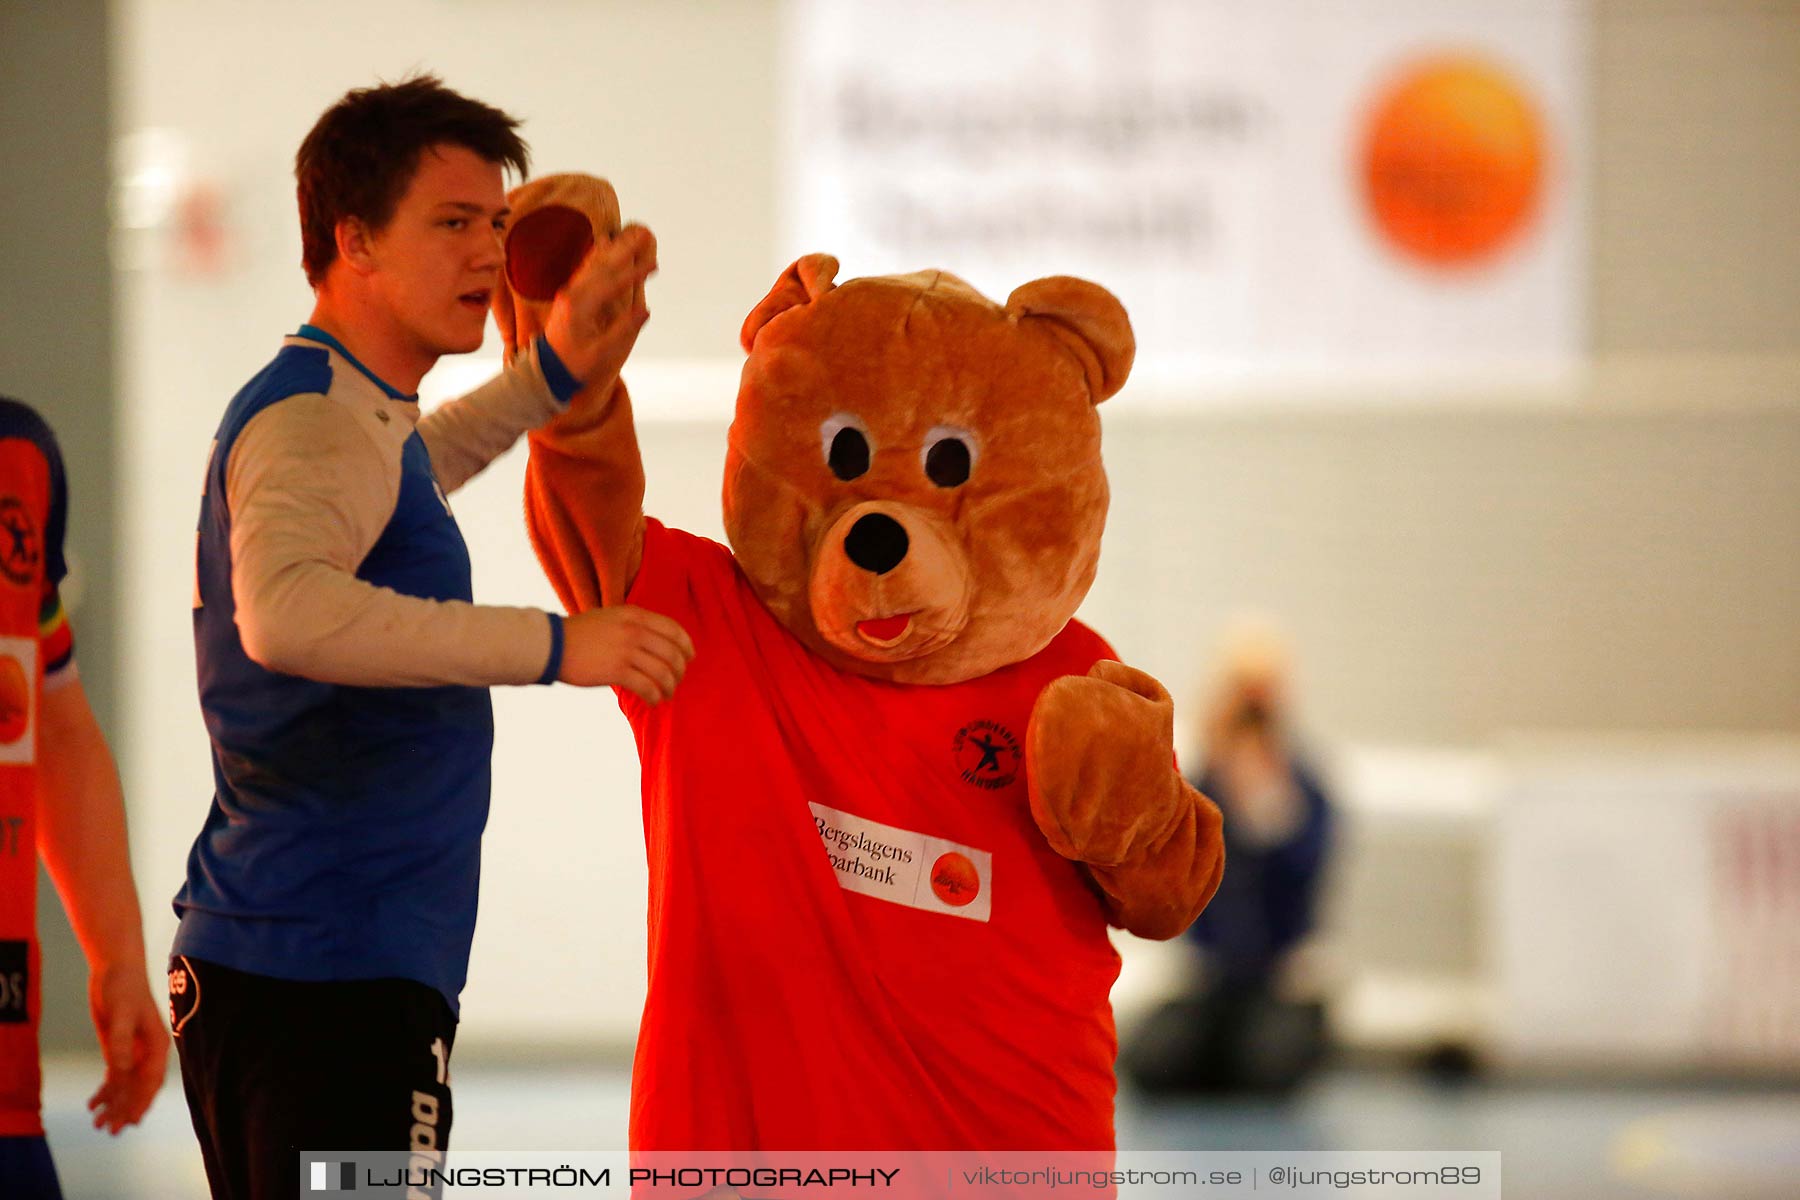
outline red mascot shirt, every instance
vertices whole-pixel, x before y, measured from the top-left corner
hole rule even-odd
[[[977,680],[953,686],[896,685],[842,672],[815,656],[764,609],[726,547],[649,521],[642,566],[627,601],[676,618],[692,636],[697,652],[672,700],[655,708],[620,692],[641,753],[649,876],[649,987],[634,1067],[630,1136],[633,1150],[1111,1149],[1116,1040],[1108,995],[1119,969],[1099,900],[1080,867],[1052,852],[1029,813],[1023,745],[1032,705],[1048,682],[1114,656],[1102,638],[1073,621],[1036,657]]]

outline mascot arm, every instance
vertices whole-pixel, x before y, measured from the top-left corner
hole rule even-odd
[[[1153,677],[1117,662],[1101,661],[1084,676],[1065,676],[1052,682],[1037,699],[1028,728],[1027,759],[1030,805],[1038,825],[1056,852],[1083,865],[1101,893],[1111,923],[1137,935],[1160,940],[1178,936],[1199,915],[1218,887],[1224,865],[1221,813],[1215,805],[1183,779],[1173,765],[1173,703],[1168,693]]]
[[[622,603],[641,564],[645,530],[643,511],[644,475],[626,386],[616,375],[594,380],[573,397],[567,411],[530,434],[524,505],[531,542],[553,587],[569,612]],[[494,316],[505,343],[509,363],[545,331],[557,293],[574,276],[595,243],[616,237],[622,228],[616,194],[608,182],[585,174],[546,175],[516,188],[509,196],[513,216],[506,237],[506,266],[494,292]],[[641,282],[631,300],[641,308],[643,300]]]
[[[614,379],[607,385],[586,389],[575,398],[569,411],[531,435],[525,486],[525,512],[532,545],[553,587],[569,612],[622,603],[641,564],[645,532],[643,508],[644,474],[627,391],[622,380]]]

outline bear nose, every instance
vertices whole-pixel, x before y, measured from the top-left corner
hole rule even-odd
[[[858,567],[879,575],[892,571],[905,558],[909,545],[908,536],[899,521],[880,513],[870,513],[858,519],[845,537],[844,548],[847,555]]]

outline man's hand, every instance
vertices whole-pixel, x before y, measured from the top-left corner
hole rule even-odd
[[[646,279],[657,270],[656,240],[647,228],[633,223],[605,242],[596,242],[565,287],[555,297],[545,332],[552,348],[572,375],[586,385],[605,384],[618,375],[648,317],[644,287]]]
[[[86,1105],[93,1114],[93,1125],[115,1135],[141,1119],[164,1080],[169,1038],[157,1005],[150,992],[142,962],[134,965],[106,969],[92,974],[89,983],[90,1008],[106,1068],[105,1079]]]
[[[558,681],[583,686],[621,686],[652,706],[670,698],[695,651],[692,642],[680,625],[669,617],[630,605],[591,609],[565,618],[563,655]]]

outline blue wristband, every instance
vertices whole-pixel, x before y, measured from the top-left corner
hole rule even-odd
[[[546,335],[541,334],[535,339],[540,367],[546,381],[558,403],[566,406],[582,388],[582,382],[573,376],[551,346]]]
[[[540,684],[552,684],[557,681],[564,652],[564,633],[563,618],[557,613],[546,613],[550,623],[551,637],[551,644],[548,661],[543,673],[536,682]]]

